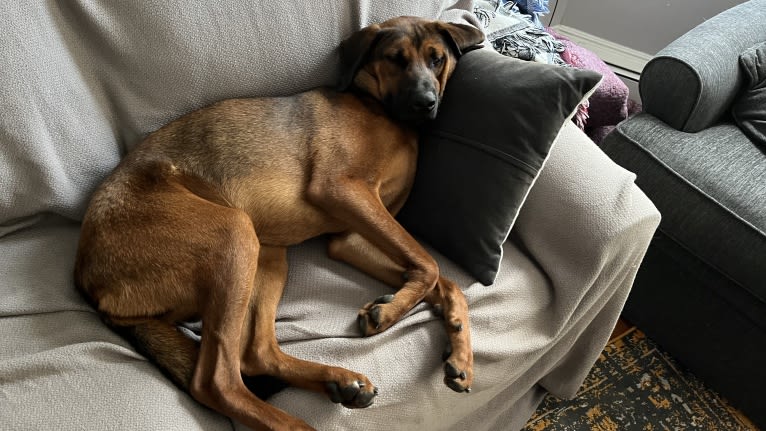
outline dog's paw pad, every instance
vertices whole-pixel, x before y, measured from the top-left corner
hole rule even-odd
[[[395,313],[396,308],[391,305],[395,298],[394,294],[387,294],[379,297],[364,306],[359,312],[357,319],[357,324],[362,336],[370,336],[382,332],[394,323],[397,319],[392,316],[392,313]]]
[[[456,320],[456,321],[451,322],[451,326],[454,331],[457,332],[461,332],[463,329],[463,325],[461,321],[460,320]]]
[[[442,361],[446,361],[452,354],[452,346],[450,342],[448,342],[443,353],[442,354]]]
[[[438,317],[444,317],[444,308],[441,303],[437,303],[432,306],[434,314]]]
[[[382,325],[382,310],[378,305],[365,312],[360,312],[357,318],[357,323],[362,336],[370,336],[376,334],[381,331]]]
[[[387,294],[381,296],[377,298],[373,301],[373,304],[384,304],[391,303],[394,299],[395,298],[394,294]]]
[[[340,385],[336,382],[326,382],[325,388],[328,395],[333,403],[339,403],[348,408],[364,408],[373,404],[375,398],[378,394],[378,389],[370,384],[366,384],[360,380],[356,380],[344,386]]]

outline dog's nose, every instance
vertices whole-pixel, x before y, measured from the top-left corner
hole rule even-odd
[[[436,95],[432,91],[420,93],[414,96],[412,102],[412,106],[416,111],[427,112],[433,110],[436,105],[437,101]]]

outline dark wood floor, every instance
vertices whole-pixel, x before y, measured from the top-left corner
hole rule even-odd
[[[614,340],[616,338],[620,336],[629,330],[634,326],[624,319],[620,318],[617,323],[611,335],[610,340]]]

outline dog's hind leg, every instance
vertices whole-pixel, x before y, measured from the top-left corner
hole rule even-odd
[[[242,352],[242,373],[246,375],[270,375],[286,381],[291,385],[326,394],[333,402],[340,403],[349,408],[363,408],[372,404],[378,391],[366,376],[341,368],[298,359],[282,352],[277,343],[275,323],[277,307],[282,295],[287,275],[287,266],[286,249],[282,247],[267,247],[263,246],[260,253],[254,291],[251,302],[251,316],[245,323],[247,339]]]
[[[240,371],[240,351],[243,324],[247,315],[257,267],[259,244],[252,222],[244,211],[225,206],[225,199],[218,198],[215,191],[197,183],[194,194],[185,184],[194,182],[178,176],[175,169],[158,166],[145,181],[135,179],[100,197],[104,201],[85,217],[75,272],[76,284],[108,323],[135,340],[137,347],[153,359],[181,386],[186,388],[196,400],[256,430],[308,430],[312,427],[259,399],[245,387]],[[176,331],[174,324],[192,318],[201,318],[203,323],[201,342],[198,349]],[[121,202],[121,207],[110,209],[111,202]]]
[[[434,289],[429,292],[424,300],[433,306],[437,313],[443,316],[449,339],[443,358],[445,362],[445,385],[458,392],[470,392],[470,387],[473,381],[473,353],[471,344],[467,302],[463,293],[455,283],[444,277],[440,276]],[[404,282],[405,269],[394,262],[360,235],[355,233],[347,233],[334,236],[328,246],[328,253],[332,258],[349,264],[395,288],[400,288]],[[385,295],[373,301],[373,307],[362,309],[366,313],[372,313],[376,305],[391,301],[391,295]]]
[[[241,349],[244,323],[247,316],[258,264],[259,244],[251,222],[243,211],[226,209],[215,215],[219,220],[223,218],[225,227],[210,245],[213,250],[207,258],[207,271],[199,275],[206,292],[202,313],[203,324],[200,351],[190,390],[193,396],[202,403],[257,430],[305,430],[314,429],[299,419],[295,418],[257,398],[244,384],[241,374]]]

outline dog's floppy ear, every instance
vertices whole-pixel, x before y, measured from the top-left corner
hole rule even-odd
[[[457,56],[461,56],[463,53],[480,47],[479,45],[484,41],[485,37],[484,33],[479,29],[470,25],[456,23],[438,22],[437,25],[439,30],[450,43]]]
[[[346,91],[351,85],[358,70],[365,61],[379,34],[381,29],[379,25],[375,24],[364,28],[354,33],[340,44],[340,76],[338,84],[338,91]]]

